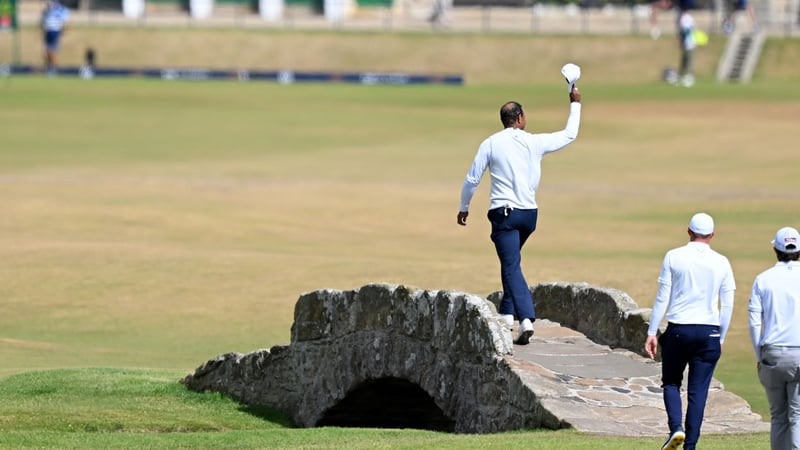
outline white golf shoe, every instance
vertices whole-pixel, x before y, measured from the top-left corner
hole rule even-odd
[[[520,322],[519,333],[515,343],[519,345],[527,345],[534,333],[534,329],[531,320],[526,318]]]

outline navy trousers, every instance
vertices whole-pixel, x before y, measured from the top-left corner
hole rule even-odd
[[[670,433],[684,428],[686,435],[684,450],[694,450],[699,439],[710,383],[717,363],[721,357],[720,334],[719,326],[682,324],[669,323],[667,329],[660,337],[662,360],[662,379],[663,397],[668,419],[668,425]],[[684,371],[689,366],[687,385],[687,403],[685,429],[682,423],[682,406],[680,392]]]
[[[500,304],[499,313],[506,315],[514,315],[518,320],[535,319],[534,305],[529,286],[522,272],[521,265],[521,250],[526,241],[536,228],[538,216],[538,209],[527,210],[506,208],[496,208],[488,211],[487,216],[492,226],[491,239],[494,243],[501,267],[501,277],[503,289],[503,297]]]

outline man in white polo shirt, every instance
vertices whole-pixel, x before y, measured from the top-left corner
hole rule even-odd
[[[684,246],[673,249],[666,253],[658,278],[659,286],[653,308],[645,346],[646,353],[654,360],[660,343],[661,347],[663,397],[668,420],[669,436],[662,449],[677,449],[682,443],[685,449],[694,450],[699,439],[709,387],[731,319],[734,298],[735,282],[731,266],[727,258],[711,249],[709,242],[715,236],[713,218],[706,213],[697,213],[690,219],[688,230],[689,242]],[[684,427],[680,389],[685,368],[689,367],[687,385],[688,402]],[[668,323],[664,333],[656,337],[661,322],[665,315]]]
[[[771,450],[800,449],[800,262],[800,235],[795,228],[786,227],[778,230],[772,243],[778,261],[774,266],[758,275],[754,282],[749,303],[749,321],[750,335],[756,359],[759,378],[765,389],[770,408],[771,420]]]

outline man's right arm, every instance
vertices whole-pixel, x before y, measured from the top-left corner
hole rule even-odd
[[[660,281],[658,290],[651,313],[651,318],[648,330],[648,335],[656,335],[659,329],[660,324],[666,313],[671,292],[671,285],[661,282]]]
[[[761,362],[761,351],[760,344],[762,332],[763,313],[761,299],[758,287],[758,280],[756,279],[752,289],[748,307],[749,315],[749,333],[754,354],[757,362]]]

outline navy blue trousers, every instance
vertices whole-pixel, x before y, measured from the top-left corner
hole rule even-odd
[[[503,289],[503,297],[500,304],[499,313],[506,315],[513,315],[519,320],[529,319],[533,320],[535,316],[534,305],[529,286],[522,272],[521,265],[521,250],[526,241],[536,228],[538,216],[538,209],[526,210],[506,208],[496,208],[488,211],[487,216],[492,226],[491,239],[494,243],[501,267],[501,277]]]
[[[699,439],[710,383],[717,363],[721,357],[720,334],[719,326],[709,325],[689,325],[669,323],[667,329],[659,338],[662,358],[662,379],[663,397],[668,419],[668,424],[670,433],[683,428],[686,435],[684,450],[694,450]],[[682,424],[682,405],[680,392],[684,371],[689,366],[687,385],[687,403],[685,429]]]

